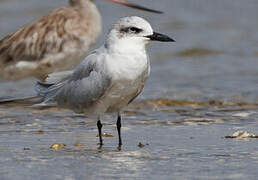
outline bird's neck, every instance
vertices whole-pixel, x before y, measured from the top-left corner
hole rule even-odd
[[[114,42],[110,41],[106,41],[105,46],[109,52],[113,53],[126,54],[124,55],[131,54],[139,54],[146,53],[146,50],[147,44],[143,44],[142,42],[138,42],[122,41],[121,40]]]
[[[89,0],[69,0],[69,2],[70,6],[77,7],[82,7],[88,4],[89,2]]]
[[[82,11],[85,10],[89,11],[90,10],[92,9],[92,6],[95,6],[92,1],[88,0],[69,0],[69,5],[72,6],[72,7]]]
[[[89,37],[92,37],[89,39],[93,39],[95,43],[96,38],[99,36],[102,26],[102,22],[100,13],[97,8],[93,1],[89,0],[69,0],[70,6],[71,7],[79,13],[81,17],[80,24],[84,24],[85,25],[87,29],[87,33]]]

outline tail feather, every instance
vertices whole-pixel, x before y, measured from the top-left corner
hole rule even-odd
[[[35,86],[35,89],[36,91],[39,95],[40,96],[44,97],[44,103],[53,103],[54,100],[55,102],[54,98],[57,94],[59,89],[62,88],[69,79],[73,72],[74,71],[66,71],[62,72],[58,72],[54,73],[51,74],[47,77],[46,82],[37,82]]]
[[[5,105],[10,106],[8,105],[16,106],[20,105],[25,106],[31,106],[35,104],[41,103],[43,98],[39,96],[31,96],[27,97],[17,97],[19,98],[13,97],[1,97],[0,100],[0,105]]]
[[[46,82],[37,82],[35,85],[35,89],[38,95],[34,96],[24,97],[17,97],[19,98],[13,97],[0,97],[0,105],[13,105],[15,106],[20,105],[25,106],[42,107],[55,106],[56,104],[54,97],[55,97],[58,92],[59,89],[65,85],[65,84],[69,79],[72,74],[72,71],[66,71],[62,72],[59,72],[50,74],[46,80]]]
[[[55,97],[55,96],[57,92],[64,84],[65,83],[54,84],[50,84],[39,82],[37,82],[35,86],[35,89],[39,96],[43,97],[44,98],[44,102],[52,101],[53,99],[51,98]]]
[[[47,75],[49,76],[46,78],[46,83],[49,84],[56,84],[66,80],[70,78],[70,77],[73,73],[73,71],[69,71],[71,70],[67,71],[57,72]]]
[[[55,84],[42,83],[44,82],[37,81],[37,83],[36,83],[34,88],[37,93],[41,96],[45,97],[45,96],[47,93],[49,88],[52,88],[50,87],[54,85]]]

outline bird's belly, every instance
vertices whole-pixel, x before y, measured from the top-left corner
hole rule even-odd
[[[103,97],[101,100],[101,101],[105,106],[106,112],[118,112],[126,106],[127,106],[129,102],[133,99],[140,93],[143,88],[146,77],[142,77],[142,76],[134,80],[125,80],[127,79],[120,80],[113,84],[113,85],[109,90]]]
[[[87,54],[90,44],[85,43],[85,45],[81,48],[76,48],[74,44],[71,42],[69,46],[64,50],[60,52],[56,53],[51,53],[45,54],[45,57],[38,59],[34,61],[21,60],[14,64],[7,66],[2,70],[4,78],[9,79],[16,80],[27,77],[32,76],[36,77],[40,79],[44,79],[47,75],[53,72],[63,71],[69,69],[70,69],[79,63]]]
[[[124,107],[128,105],[128,104],[142,89],[140,81],[137,81],[133,83],[126,81],[122,81],[124,82],[118,82],[113,85],[102,97],[89,107],[83,110],[86,116],[91,117],[96,117],[101,116],[105,113],[110,113],[117,112],[121,111]]]
[[[128,60],[126,64],[124,61],[114,63],[113,65],[118,67],[113,68],[111,72],[113,78],[113,82],[111,87],[105,94],[101,100],[101,101],[105,106],[106,112],[118,112],[120,111],[132,101],[142,90],[147,79],[149,72],[149,68],[147,59],[141,57],[139,61],[137,58],[137,62],[131,60],[131,61]]]
[[[134,98],[139,90],[139,84],[138,82],[134,82],[134,84],[133,84],[129,82],[124,82],[122,83],[118,83],[111,88],[109,92],[105,97],[106,98],[102,100],[107,104],[107,112],[117,112],[121,110],[123,108],[128,105],[129,101]]]
[[[70,41],[69,43],[65,44],[64,50],[63,51],[56,54],[51,54],[45,57],[41,64],[47,64],[48,62],[48,67],[45,69],[49,69],[50,72],[47,73],[49,73],[57,71],[62,71],[67,70],[72,68],[76,65],[83,59],[84,59],[87,54],[89,49],[92,45],[92,43],[85,38],[82,37],[80,40],[80,44],[79,42],[74,42]]]

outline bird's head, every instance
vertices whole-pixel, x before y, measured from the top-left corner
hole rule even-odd
[[[112,46],[114,48],[131,50],[138,49],[145,49],[148,44],[152,41],[173,42],[175,41],[171,38],[165,35],[158,33],[154,32],[151,26],[145,19],[136,16],[133,16],[129,17],[121,18],[118,22],[114,24],[109,33],[108,36],[106,43],[108,46]]]

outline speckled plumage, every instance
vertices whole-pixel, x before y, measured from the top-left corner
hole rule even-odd
[[[65,70],[70,68],[76,64],[87,55],[88,50],[95,42],[101,31],[101,17],[95,5],[91,1],[85,0],[70,0],[69,6],[55,10],[49,14],[41,18],[30,24],[26,25],[17,31],[8,35],[0,41],[0,75],[7,79],[15,80],[32,76],[42,79],[51,72]]]

